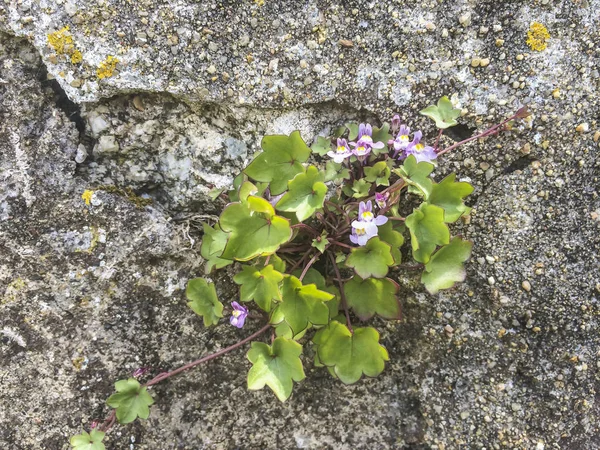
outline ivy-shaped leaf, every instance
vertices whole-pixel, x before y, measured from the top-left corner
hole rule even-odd
[[[305,275],[304,279],[302,280],[305,285],[314,284],[320,291],[324,291],[334,296],[332,299],[325,302],[329,310],[330,316],[332,319],[338,315],[340,300],[340,292],[334,285],[327,285],[324,277],[320,272],[312,268],[310,268]],[[299,277],[301,271],[299,269],[292,274]],[[297,335],[295,339],[300,339]]]
[[[315,141],[311,147],[312,152],[322,156],[326,155],[331,149],[331,139],[320,136],[317,136]]]
[[[228,234],[222,231],[218,223],[211,227],[207,224],[203,224],[204,234],[202,241],[200,252],[203,258],[206,259],[205,272],[207,274],[211,272],[213,268],[219,269],[233,263],[233,261],[231,260],[220,258],[226,245]]]
[[[292,212],[296,212],[297,218],[301,222],[307,219],[317,210],[323,207],[323,205],[327,191],[327,187],[323,182],[324,177],[315,166],[310,165],[307,169],[305,173],[300,173],[291,180],[288,185],[288,191],[279,201],[276,205],[276,208],[282,211]]]
[[[251,259],[264,253],[274,253],[280,245],[288,241],[292,235],[289,220],[276,215],[272,206],[265,199],[249,195],[245,203],[232,203],[225,208],[220,217],[220,226],[222,230],[229,233],[229,237],[223,253],[222,258],[244,261]]]
[[[379,344],[379,333],[372,327],[360,328],[355,328],[353,333],[344,325],[336,321],[331,321],[329,325],[321,329],[315,334],[313,341],[317,346],[319,362],[327,367],[333,367],[336,375],[344,384],[352,384],[359,380],[363,374],[370,377],[375,377],[382,372],[389,358],[387,350]]]
[[[358,136],[359,129],[359,125],[355,123],[347,123],[345,125],[349,132],[348,138],[349,142],[355,140]]]
[[[264,267],[267,263],[267,257],[268,259],[268,264],[272,264],[275,270],[281,273],[286,273],[286,263],[279,256],[275,254],[270,255],[257,257],[253,264],[258,267]]]
[[[434,184],[431,194],[428,199],[428,203],[442,207],[444,210],[444,218],[446,222],[451,223],[459,219],[463,214],[469,210],[469,207],[464,204],[463,198],[469,195],[473,192],[473,186],[465,182],[455,182],[456,175],[453,173],[446,177],[438,184]]]
[[[327,182],[337,180],[341,180],[350,179],[350,170],[344,166],[340,163],[336,163],[332,160],[327,160],[324,176],[324,181]]]
[[[324,325],[328,323],[329,319],[329,310],[324,302],[331,300],[335,296],[327,292],[317,289],[316,285],[312,284],[303,285],[301,281],[294,276],[286,276],[283,281],[282,292],[282,302],[278,303],[272,314],[270,322],[275,325],[284,321],[291,327],[294,337],[306,329],[309,324],[316,325]]]
[[[466,273],[462,264],[469,259],[471,253],[472,245],[471,241],[463,241],[460,237],[455,237],[449,244],[441,248],[434,254],[426,265],[423,273],[421,279],[427,290],[433,295],[442,289],[447,289],[453,286],[457,282],[461,282],[465,279]]]
[[[204,278],[196,278],[188,281],[186,292],[186,296],[189,301],[187,304],[194,312],[203,318],[204,326],[216,325],[223,316],[223,304],[218,300],[214,283],[208,283]]]
[[[440,129],[444,129],[459,124],[456,120],[461,114],[461,110],[454,108],[447,96],[444,96],[439,99],[436,106],[431,105],[420,111],[421,114],[429,117],[436,121],[436,126]]]
[[[311,151],[301,137],[299,131],[294,131],[289,136],[281,135],[273,135],[264,137],[261,144],[263,150],[248,166],[244,171],[248,176],[257,181],[266,182],[270,182],[270,191],[272,195],[278,195],[282,193],[287,189],[288,181],[292,179],[295,175],[304,171],[302,163],[309,158]]]
[[[228,191],[228,195],[231,202],[234,202],[239,201],[239,190],[242,184],[246,181],[247,181],[247,177],[245,173],[242,172],[236,176],[233,181],[233,187],[232,189]]]
[[[444,210],[437,206],[424,203],[419,209],[415,209],[411,215],[407,217],[405,222],[410,231],[411,237],[411,243],[414,259],[422,263],[428,263],[433,252],[438,245],[445,245],[449,243],[450,237],[449,229],[444,221]]]
[[[388,267],[394,265],[394,259],[391,254],[391,247],[387,243],[383,242],[377,237],[373,237],[367,241],[366,245],[352,250],[346,261],[347,266],[353,268],[358,275],[364,279],[371,277],[384,278],[388,271]]]
[[[376,314],[385,319],[400,319],[401,313],[400,304],[396,295],[398,289],[398,285],[388,278],[380,279],[370,278],[362,280],[358,277],[354,277],[344,284],[344,290],[348,305],[362,321],[372,318]]]
[[[382,153],[388,153],[388,144],[387,146],[389,140],[393,140],[393,136],[389,132],[390,127],[388,123],[384,123],[381,128],[373,127],[372,132],[372,138],[373,142],[384,142],[384,147],[380,149],[373,148],[372,151],[373,154],[378,155]]]
[[[375,182],[377,186],[389,186],[389,179],[391,172],[389,167],[386,161],[379,161],[371,167],[367,166],[364,169],[365,179],[370,182]]]
[[[391,254],[394,260],[394,265],[400,264],[402,256],[401,255],[400,248],[404,242],[404,238],[402,234],[394,229],[392,220],[388,220],[384,225],[378,227],[378,235],[381,241],[385,242],[390,245],[391,249]]]
[[[70,444],[74,450],[105,450],[105,447],[102,441],[104,440],[105,432],[94,429],[89,433],[83,431],[81,434],[71,437]]]
[[[317,238],[313,239],[311,245],[316,248],[323,254],[326,248],[329,244],[329,240],[327,238],[328,233],[324,230],[321,235]]]
[[[408,192],[420,195],[427,199],[429,196],[433,187],[433,182],[429,176],[434,169],[434,165],[424,161],[417,163],[416,159],[413,155],[409,155],[402,166],[393,171],[406,181],[408,185]]]
[[[247,377],[248,389],[253,390],[257,390],[261,389],[266,385],[270,387],[280,401],[284,402],[291,394],[293,387],[293,381],[299,382],[305,378],[304,372],[301,361],[299,357],[302,352],[302,346],[296,342],[282,337],[278,337],[273,341],[273,345],[271,346],[261,342],[252,342],[251,347],[247,354],[248,358],[253,365],[249,372]]]
[[[116,409],[116,416],[119,423],[124,424],[132,422],[138,417],[142,419],[147,419],[149,415],[149,407],[155,402],[145,387],[141,386],[139,382],[134,378],[128,378],[130,379],[117,381],[115,387],[117,392],[109,397],[106,403],[111,407]]]
[[[367,197],[371,188],[372,184],[367,182],[364,178],[360,178],[362,179],[355,180],[352,186],[347,185],[347,184],[342,187],[343,191],[348,197],[359,198]]]
[[[235,283],[241,285],[240,294],[240,299],[244,302],[254,300],[258,306],[266,312],[270,312],[272,300],[281,301],[281,293],[279,289],[279,284],[283,279],[283,275],[274,269],[273,265],[269,264],[261,270],[253,266],[244,265],[241,272],[235,275],[233,279]]]

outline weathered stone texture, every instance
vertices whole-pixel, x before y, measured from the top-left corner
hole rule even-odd
[[[345,2],[219,2],[23,1],[0,4],[0,141],[0,449],[66,449],[69,436],[108,412],[104,404],[115,380],[128,376],[136,367],[149,366],[158,373],[225,346],[250,333],[223,326],[206,330],[186,306],[183,292],[187,280],[202,273],[199,223],[219,211],[206,195],[213,186],[225,187],[251,157],[264,134],[300,131],[307,140],[348,119],[386,120],[396,110],[431,140],[435,138],[434,126],[415,112],[447,93],[465,110],[459,127],[442,139],[444,144],[468,136],[528,104],[534,117],[511,132],[462,147],[441,162],[436,179],[453,170],[474,184],[472,221],[454,228],[476,244],[465,284],[436,296],[426,295],[410,274],[400,274],[404,320],[381,326],[391,360],[382,376],[345,387],[312,365],[310,345],[306,350],[307,379],[296,387],[292,398],[282,405],[268,392],[246,392],[245,375],[249,365],[241,351],[152,389],[157,401],[149,420],[113,430],[107,440],[107,449],[249,449],[330,448],[335,449],[600,448],[599,431],[600,169],[600,77],[600,2],[594,0],[479,2]],[[525,42],[531,21],[543,22],[551,34],[547,49],[534,53]],[[73,49],[60,52],[48,46],[48,35],[68,26],[82,63],[72,63]],[[236,291],[229,272],[213,275],[224,301],[234,300]],[[106,61],[110,54],[120,60],[110,75]],[[90,191],[89,206],[81,197]]]

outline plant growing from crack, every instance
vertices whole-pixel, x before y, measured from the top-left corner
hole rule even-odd
[[[294,383],[305,379],[301,356],[304,345],[311,343],[314,366],[326,367],[332,376],[347,384],[358,382],[363,375],[373,377],[380,374],[389,358],[376,328],[363,324],[375,316],[389,320],[401,319],[401,307],[397,294],[399,286],[388,274],[394,269],[422,270],[421,281],[432,295],[465,279],[464,263],[470,258],[472,243],[458,236],[451,237],[449,226],[471,211],[463,201],[474,189],[451,174],[438,183],[430,177],[440,156],[469,141],[490,136],[509,129],[512,121],[528,117],[524,107],[511,117],[477,135],[442,149],[438,146],[444,130],[456,124],[460,113],[445,96],[436,105],[425,108],[421,113],[435,120],[439,133],[433,147],[422,143],[423,134],[418,130],[410,138],[410,129],[396,116],[380,128],[350,123],[336,129],[331,137],[319,137],[309,149],[297,130],[288,136],[264,136],[262,150],[235,180],[232,190],[215,194],[228,202],[216,224],[205,224],[201,255],[206,259],[206,274],[235,263],[239,270],[232,280],[240,286],[240,303],[233,301],[229,316],[231,325],[242,328],[249,317],[249,309],[257,310],[264,323],[253,333],[235,344],[168,372],[159,374],[142,384],[138,380],[147,371],[139,368],[132,377],[115,383],[116,392],[106,402],[113,410],[103,422],[93,422],[91,430],[73,437],[70,444],[77,450],[104,450],[104,436],[116,423],[127,424],[139,418],[146,419],[154,400],[148,390],[155,384],[251,343],[247,356],[251,364],[247,379],[248,389],[255,390],[268,386],[282,402],[290,397]],[[206,327],[217,325],[224,316],[224,305],[218,300],[215,285],[202,277],[189,280],[186,292],[189,307],[202,318]],[[407,236],[410,240],[410,253],[415,263],[403,264],[402,248]],[[271,331],[270,344],[257,339]],[[400,214],[414,203],[413,211],[405,217]]]

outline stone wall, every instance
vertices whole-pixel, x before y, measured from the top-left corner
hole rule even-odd
[[[199,223],[219,213],[206,194],[213,187],[226,186],[256,151],[262,135],[300,130],[307,141],[348,119],[384,121],[396,111],[433,140],[433,125],[415,112],[447,94],[464,110],[460,127],[442,139],[445,146],[502,119],[526,103],[533,113],[532,120],[511,132],[462,147],[441,161],[436,179],[453,170],[474,184],[472,221],[454,228],[476,244],[465,284],[435,296],[427,295],[411,274],[397,273],[402,286],[403,321],[380,326],[391,360],[382,376],[345,387],[306,359],[307,379],[295,387],[294,395],[283,405],[268,391],[246,392],[245,377],[249,364],[241,351],[153,388],[156,401],[149,420],[114,429],[107,440],[107,449],[322,449],[600,448],[598,389],[600,378],[598,319],[600,312],[600,148],[600,23],[599,0],[367,2],[241,0],[224,2],[87,0],[23,1],[0,4],[0,447],[10,449],[67,449],[68,437],[107,413],[104,403],[116,381],[142,366],[164,371],[230,344],[251,332],[224,326],[206,330],[185,304],[183,290],[188,279],[202,273]],[[546,48],[536,52],[525,42],[531,22],[542,22],[551,34]],[[228,273],[213,275],[223,302],[237,295]]]

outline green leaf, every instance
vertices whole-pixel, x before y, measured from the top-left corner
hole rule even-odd
[[[280,401],[284,402],[291,394],[293,387],[293,381],[299,382],[305,378],[304,372],[301,361],[299,357],[302,352],[302,346],[296,342],[282,337],[279,337],[274,340],[272,347],[262,342],[252,342],[251,347],[247,354],[248,358],[253,365],[248,374],[247,382],[249,390],[257,390],[261,389],[266,385],[270,387]]]
[[[83,431],[81,434],[71,437],[70,444],[74,450],[105,450],[105,446],[102,442],[106,432],[104,432],[94,429],[89,433]]]
[[[331,139],[320,136],[317,137],[315,141],[311,147],[312,152],[322,156],[326,155],[331,149]]]
[[[413,155],[409,155],[402,166],[393,171],[406,181],[408,185],[408,192],[422,195],[426,200],[429,196],[433,186],[433,182],[429,176],[434,169],[434,165],[424,161],[417,163],[416,159]]]
[[[300,173],[293,178],[289,183],[289,190],[279,201],[276,205],[276,208],[282,211],[292,212],[296,212],[297,218],[301,222],[307,219],[317,210],[323,207],[325,196],[327,192],[327,188],[323,181],[324,177],[315,166],[310,165],[307,169],[305,173]]]
[[[311,245],[316,248],[323,254],[326,248],[329,244],[329,240],[327,238],[328,235],[326,230],[324,230],[321,235],[321,236],[312,240],[312,244]]]
[[[263,150],[249,165],[244,171],[248,176],[257,181],[266,182],[270,182],[270,190],[272,195],[277,195],[282,193],[286,190],[289,180],[293,179],[295,175],[304,171],[302,163],[309,158],[311,151],[301,137],[299,131],[295,131],[288,136],[282,135],[273,135],[264,137],[261,144]]]
[[[244,265],[241,272],[234,276],[233,281],[241,286],[240,295],[241,301],[245,302],[254,300],[258,306],[266,312],[270,312],[272,300],[281,301],[281,293],[279,289],[279,284],[283,279],[283,275],[274,269],[273,265],[269,265],[260,270],[253,266]]]
[[[334,130],[332,135],[334,139],[335,138],[339,138],[345,133],[347,129],[346,126],[340,126]]]
[[[381,161],[370,167],[368,166],[364,167],[365,179],[370,182],[375,182],[377,186],[389,186],[389,179],[391,172],[389,167],[386,161]]]
[[[380,279],[370,278],[362,280],[358,277],[354,277],[344,285],[344,291],[349,307],[353,309],[357,316],[363,321],[371,318],[376,314],[385,319],[400,319],[401,313],[400,305],[396,294],[398,290],[398,285],[388,278]]]
[[[359,127],[359,125],[355,123],[347,123],[345,125],[349,132],[348,141],[352,141],[358,137]]]
[[[449,230],[444,221],[444,210],[437,206],[424,203],[419,209],[415,209],[411,215],[407,217],[405,222],[410,231],[413,254],[414,259],[422,263],[428,263],[431,255],[435,249],[437,245],[445,245],[449,243],[450,235]]]
[[[349,169],[345,167],[341,164],[336,163],[332,160],[328,160],[326,164],[325,172],[324,177],[324,181],[327,182],[335,180],[341,180],[350,179],[350,173]]]
[[[233,187],[232,189],[228,191],[228,195],[231,202],[238,201],[239,201],[239,190],[242,184],[247,180],[247,176],[242,172],[236,176],[233,181]]]
[[[388,153],[388,141],[393,140],[393,136],[389,132],[390,127],[388,123],[384,123],[381,128],[373,127],[372,135],[372,139],[374,143],[379,142],[384,142],[384,147],[380,149],[372,148],[372,153],[376,155],[383,153]]]
[[[328,326],[321,329],[315,334],[313,341],[317,346],[317,350],[319,361],[323,365],[334,368],[335,375],[345,384],[352,384],[359,380],[363,374],[370,377],[374,377],[380,374],[386,366],[384,362],[389,360],[387,350],[379,344],[379,333],[373,328],[355,328],[353,335],[346,326],[336,321],[332,321]]]
[[[229,233],[229,237],[221,258],[233,259],[244,261],[251,259],[264,253],[274,253],[280,245],[290,240],[292,233],[288,219],[275,215],[272,206],[265,200],[259,197],[249,196],[246,203],[232,203],[225,208],[220,218],[220,225],[222,230]]]
[[[311,284],[315,284],[318,289],[329,293],[335,297],[325,302],[329,310],[330,318],[333,318],[338,315],[340,299],[340,292],[334,285],[327,285],[325,279],[321,273],[315,269],[310,268],[305,275],[304,279],[302,280],[305,285]],[[293,273],[294,276],[300,276],[301,271],[298,270]],[[299,339],[297,335],[295,339]]]
[[[267,258],[269,258],[268,261],[269,264],[273,265],[275,270],[281,273],[285,273],[286,269],[286,263],[280,257],[275,254],[272,254],[267,256],[260,256],[255,260],[254,265],[258,267],[263,267],[267,264]]]
[[[465,279],[466,273],[462,264],[469,259],[471,253],[472,245],[471,241],[463,241],[460,237],[455,237],[449,244],[439,249],[431,258],[427,264],[421,278],[422,283],[431,294],[435,294],[442,289],[447,289],[453,286],[457,282],[461,282]]]
[[[446,177],[438,184],[434,184],[431,194],[428,199],[428,203],[442,207],[444,210],[444,220],[449,223],[455,222],[466,212],[470,209],[463,203],[463,198],[469,195],[473,192],[473,186],[465,182],[455,182],[456,175],[453,173]]]
[[[364,279],[372,276],[378,278],[384,278],[388,271],[388,266],[394,265],[394,260],[391,254],[391,247],[387,243],[383,242],[377,237],[373,237],[367,241],[365,246],[354,248],[351,252],[346,261],[347,266],[353,268],[358,275]]]
[[[282,294],[282,302],[278,303],[272,314],[270,322],[275,325],[284,321],[291,327],[294,337],[305,330],[309,324],[316,325],[324,325],[328,323],[329,319],[329,310],[324,302],[334,299],[334,295],[318,289],[315,284],[311,284],[303,285],[301,281],[294,276],[286,276],[283,281]]]
[[[149,408],[154,402],[146,387],[142,387],[138,381],[134,378],[130,378],[127,380],[120,380],[115,383],[117,393],[113,394],[108,398],[106,403],[111,407],[116,409],[116,416],[119,423],[124,424],[132,422],[138,417],[142,419],[147,419],[149,415]]]
[[[219,269],[233,263],[233,261],[221,258],[221,256],[226,245],[228,234],[222,231],[218,223],[213,228],[206,224],[203,224],[204,234],[202,241],[200,252],[203,258],[206,259],[205,272],[207,274],[211,272],[213,268]]]
[[[186,292],[186,296],[189,301],[187,304],[194,312],[203,318],[204,326],[216,325],[223,316],[223,304],[218,300],[214,283],[208,283],[204,278],[196,278],[188,281]]]
[[[360,198],[367,197],[372,184],[367,182],[363,177],[359,180],[355,180],[352,186],[344,185],[343,190],[346,195],[350,197],[356,198]]]
[[[402,234],[393,228],[393,221],[389,220],[383,225],[378,227],[378,235],[380,239],[390,245],[391,249],[391,254],[394,261],[394,265],[400,264],[402,256],[401,255],[400,248],[404,242],[404,238]]]
[[[461,115],[461,109],[455,109],[447,96],[443,96],[437,103],[437,106],[429,106],[419,112],[421,114],[429,117],[436,121],[436,126],[440,129],[445,129],[449,127],[457,125],[458,123],[455,119]]]

